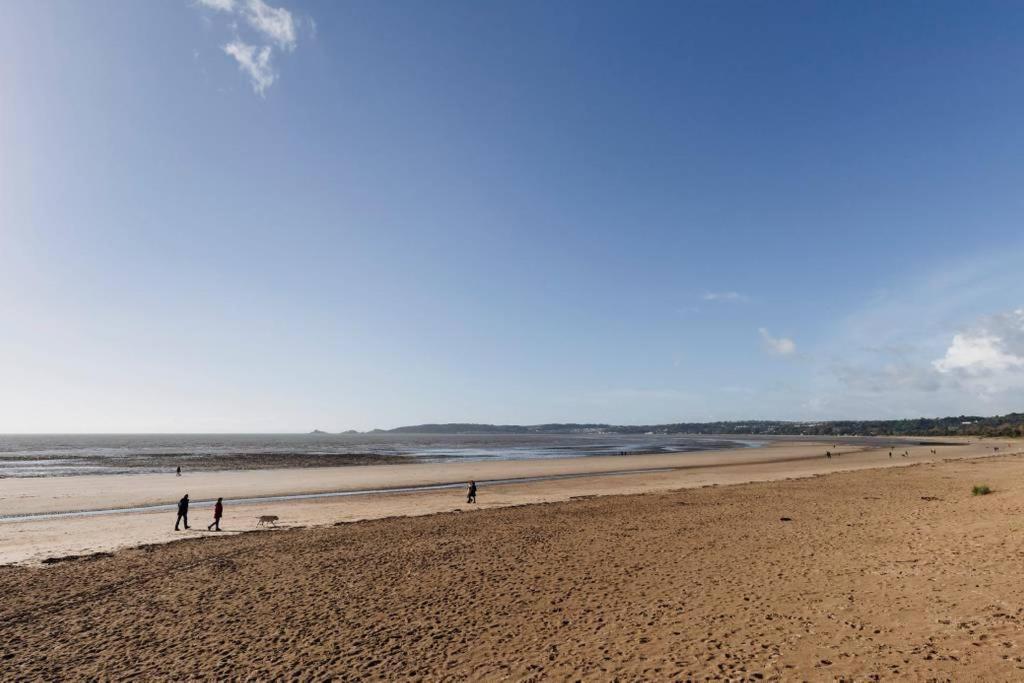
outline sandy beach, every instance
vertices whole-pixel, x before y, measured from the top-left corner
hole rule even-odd
[[[73,555],[84,555],[146,544],[167,542],[205,534],[214,498],[226,498],[225,533],[253,530],[258,516],[274,513],[285,527],[332,525],[337,522],[447,512],[464,506],[463,483],[473,478],[481,483],[480,508],[570,500],[574,497],[633,493],[810,476],[853,469],[896,466],[935,460],[991,455],[998,446],[1006,450],[1009,443],[980,440],[940,446],[900,446],[891,459],[888,450],[853,444],[778,442],[759,448],[671,454],[458,463],[185,472],[181,478],[170,473],[0,479],[0,563],[36,562]],[[174,503],[187,491],[192,499],[191,532],[174,532]],[[461,487],[398,493],[273,500],[260,498],[404,489],[447,485]],[[59,513],[133,509],[133,511],[92,516],[64,516]],[[837,457],[824,459],[825,450],[832,450]],[[17,519],[35,515],[43,519]]]
[[[1011,3],[699,2],[331,2],[323,0],[176,0],[172,2],[0,0],[0,464],[0,682],[423,682],[1024,681],[1024,297],[1020,127],[1024,104],[1013,67],[1024,60],[1024,5]]]
[[[846,456],[850,471],[819,473],[810,469],[824,459],[782,465],[798,478],[695,489],[658,490],[651,481],[684,476],[682,472],[572,480],[572,493],[590,486],[599,497],[528,506],[519,503],[555,493],[548,482],[481,491],[497,507],[417,516],[204,538],[148,546],[41,567],[0,568],[0,656],[7,676],[26,679],[124,678],[169,679],[277,678],[298,671],[312,678],[465,680],[617,679],[844,680],[1014,680],[1024,674],[1024,591],[1017,576],[1024,544],[1018,537],[1024,495],[1024,458],[1012,454],[881,468],[877,452]],[[756,465],[745,475],[731,469],[729,476],[768,477],[773,465]],[[993,495],[971,496],[972,484],[993,485]],[[385,497],[409,501],[438,493]]]

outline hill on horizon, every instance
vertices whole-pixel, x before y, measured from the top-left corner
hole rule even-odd
[[[567,434],[571,433],[618,434],[717,434],[857,436],[991,436],[1014,437],[1024,436],[1024,413],[1010,413],[1002,416],[951,416],[939,418],[918,418],[894,420],[838,420],[813,422],[765,420],[674,423],[647,425],[616,425],[601,423],[550,423],[535,425],[500,425],[480,423],[430,423],[372,430],[367,433],[464,434]]]

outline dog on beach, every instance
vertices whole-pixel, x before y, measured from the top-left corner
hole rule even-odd
[[[275,515],[263,515],[258,518],[257,526],[264,526],[269,524],[275,527],[278,525],[276,523],[279,519],[279,517]]]

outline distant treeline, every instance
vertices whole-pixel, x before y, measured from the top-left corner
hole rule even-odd
[[[626,426],[603,424],[573,423],[556,423],[537,425],[498,425],[467,423],[427,424],[401,427],[389,430],[372,430],[376,433],[460,434],[555,434],[576,433],[659,434],[718,434],[902,436],[946,436],[959,435],[1011,437],[1024,436],[1024,412],[993,417],[967,416],[894,420],[850,420],[811,422],[771,421],[729,421]]]

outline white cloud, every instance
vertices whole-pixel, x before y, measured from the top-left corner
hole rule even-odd
[[[223,46],[224,52],[234,58],[239,63],[239,68],[249,76],[254,91],[263,97],[266,89],[272,85],[277,77],[271,65],[272,48],[268,46],[261,47],[247,44],[237,40]]]
[[[221,47],[223,52],[235,59],[243,72],[249,76],[254,90],[259,96],[264,96],[267,90],[279,77],[272,65],[274,48],[289,53],[297,48],[299,27],[311,35],[315,35],[315,22],[309,17],[301,17],[297,20],[289,10],[283,7],[275,7],[262,0],[195,0],[197,5],[229,15],[226,26],[233,38]],[[212,22],[209,16],[204,16],[204,21]]]
[[[284,8],[275,8],[260,0],[247,0],[243,12],[245,18],[249,25],[277,44],[280,48],[291,51],[295,49],[297,42],[296,24],[291,12]]]
[[[708,291],[703,294],[702,299],[705,301],[715,301],[741,303],[749,301],[749,297],[743,294],[733,291],[714,292]]]
[[[1018,409],[1024,399],[1024,368],[973,375],[963,370],[940,371],[935,365],[936,359],[943,360],[955,334],[1003,336],[1005,352],[1024,357],[1024,343],[1015,351],[1005,343],[1008,336],[1005,330],[979,329],[979,311],[1010,311],[1020,307],[1020,283],[1015,268],[1022,254],[1021,249],[1004,245],[997,253],[952,254],[948,262],[930,262],[900,273],[898,279],[880,280],[885,289],[867,293],[861,305],[833,320],[826,312],[822,321],[824,333],[816,341],[813,358],[808,359],[811,374],[793,402],[815,396],[816,406],[805,405],[806,416],[825,419],[840,417],[893,417],[1004,413]],[[805,359],[803,345],[797,355]]]
[[[1024,368],[1024,309],[1018,309],[983,319],[971,330],[955,334],[943,357],[932,362],[935,369],[943,373],[953,373],[973,377],[987,376],[997,372],[1003,373]]]
[[[956,334],[944,357],[933,362],[934,367],[941,372],[946,373],[960,370],[970,374],[978,374],[1024,366],[1024,358],[1006,352],[1003,348],[1003,341],[1000,337],[987,335],[973,336],[965,334]]]
[[[196,0],[200,5],[219,11],[232,12],[235,7],[235,0]]]
[[[858,405],[857,411],[863,414],[898,415],[944,415],[976,412],[990,414],[1016,409],[1024,395],[1024,310],[1020,308],[975,319],[974,323],[942,331],[931,331],[926,320],[918,320],[918,325],[926,331],[926,338],[915,343],[893,344],[882,338],[882,346],[844,349],[844,353],[833,362],[832,373],[841,383],[842,391],[821,387],[839,414],[852,412],[851,405]],[[910,323],[901,324],[894,319],[889,329],[894,329],[903,337],[909,337]],[[905,314],[911,319],[921,311]]]
[[[759,333],[769,351],[778,355],[792,355],[796,350],[796,344],[792,339],[784,337],[773,337],[766,328],[759,328]]]

